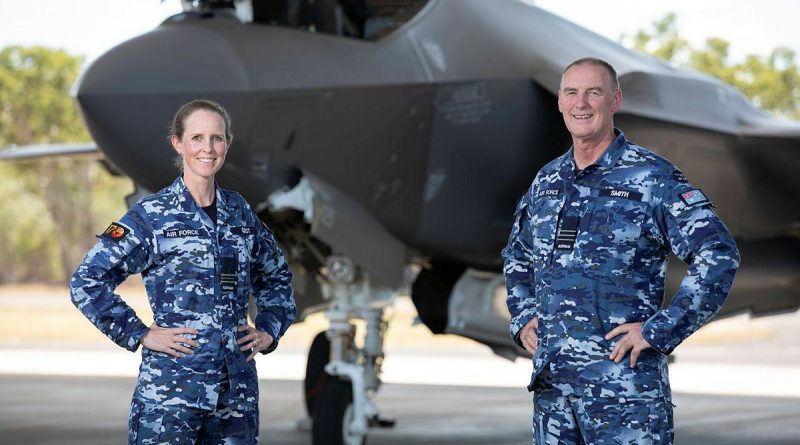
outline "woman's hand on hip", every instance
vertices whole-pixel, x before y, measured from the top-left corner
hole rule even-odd
[[[163,352],[176,357],[181,357],[194,352],[191,348],[200,346],[198,342],[186,336],[199,334],[196,329],[184,327],[174,328],[164,328],[157,326],[155,322],[149,327],[149,331],[141,338],[140,343],[146,348],[156,351]]]
[[[254,328],[247,324],[239,326],[238,331],[247,333],[237,340],[241,351],[251,351],[247,359],[248,362],[253,359],[257,353],[266,350],[272,345],[274,338],[266,332]]]

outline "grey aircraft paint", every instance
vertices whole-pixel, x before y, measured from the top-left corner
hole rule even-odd
[[[392,252],[359,265],[391,287],[403,278],[399,265],[413,260],[425,266],[411,289],[422,320],[436,333],[444,330],[452,287],[466,268],[500,272],[500,251],[509,232],[514,205],[541,166],[568,149],[569,139],[557,110],[555,96],[563,67],[578,57],[595,56],[609,61],[618,69],[625,100],[615,122],[630,139],[671,159],[709,196],[740,245],[743,263],[723,315],[749,310],[755,313],[797,309],[800,299],[800,125],[769,118],[731,88],[707,76],[679,70],[653,58],[632,51],[543,10],[514,0],[431,0],[399,28],[373,41],[263,24],[244,24],[227,12],[177,14],[152,31],[120,45],[96,60],[76,85],[77,100],[93,137],[109,161],[145,189],[159,190],[176,176],[165,134],[172,114],[181,103],[202,96],[224,103],[233,117],[235,141],[219,179],[223,186],[239,191],[254,205],[265,203],[274,192],[295,186],[302,177],[315,178],[348,199],[331,200],[332,211],[371,215],[363,239],[334,243],[330,241],[349,227],[330,224],[327,230],[290,212],[261,212],[282,241],[300,251],[292,267],[311,277],[322,264],[310,251],[347,254],[369,250]],[[511,346],[504,323],[497,322],[496,332],[471,332],[467,325],[455,331],[498,348]],[[319,303],[319,291],[314,285],[297,296],[300,309]],[[672,283],[680,277],[680,268],[672,268]]]

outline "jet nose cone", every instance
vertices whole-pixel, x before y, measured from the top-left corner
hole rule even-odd
[[[173,115],[180,105],[196,98],[212,98],[224,102],[223,98],[248,90],[249,82],[240,58],[224,32],[242,24],[232,18],[218,17],[205,19],[187,14],[181,14],[168,20],[153,31],[120,44],[96,60],[82,75],[73,90],[85,121],[95,141],[108,158],[139,184],[155,192],[166,184],[177,174],[171,160],[175,155],[165,138]]]
[[[154,30],[116,46],[98,59],[88,68],[77,84],[76,95],[79,99],[102,95],[180,94],[196,94],[239,90],[248,87],[246,70],[234,48],[221,31],[233,25],[241,25],[234,18],[218,17],[205,19],[185,14],[181,14],[166,21]]]

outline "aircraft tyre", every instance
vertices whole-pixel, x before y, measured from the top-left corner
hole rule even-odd
[[[314,411],[315,403],[324,389],[330,377],[323,369],[330,359],[330,342],[324,330],[316,335],[311,344],[308,355],[304,384],[305,405],[309,416],[314,416]]]
[[[350,382],[327,374],[327,380],[321,392],[315,401],[312,430],[312,445],[366,445],[366,436],[354,435],[349,433],[348,428],[352,421],[353,412],[352,399],[352,386]]]

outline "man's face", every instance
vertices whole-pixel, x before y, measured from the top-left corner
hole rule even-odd
[[[613,113],[619,110],[622,102],[621,91],[613,84],[609,74],[604,67],[586,63],[574,66],[563,74],[558,99],[559,111],[562,113],[566,127],[574,139],[593,140],[600,140],[611,132],[613,128]]]

